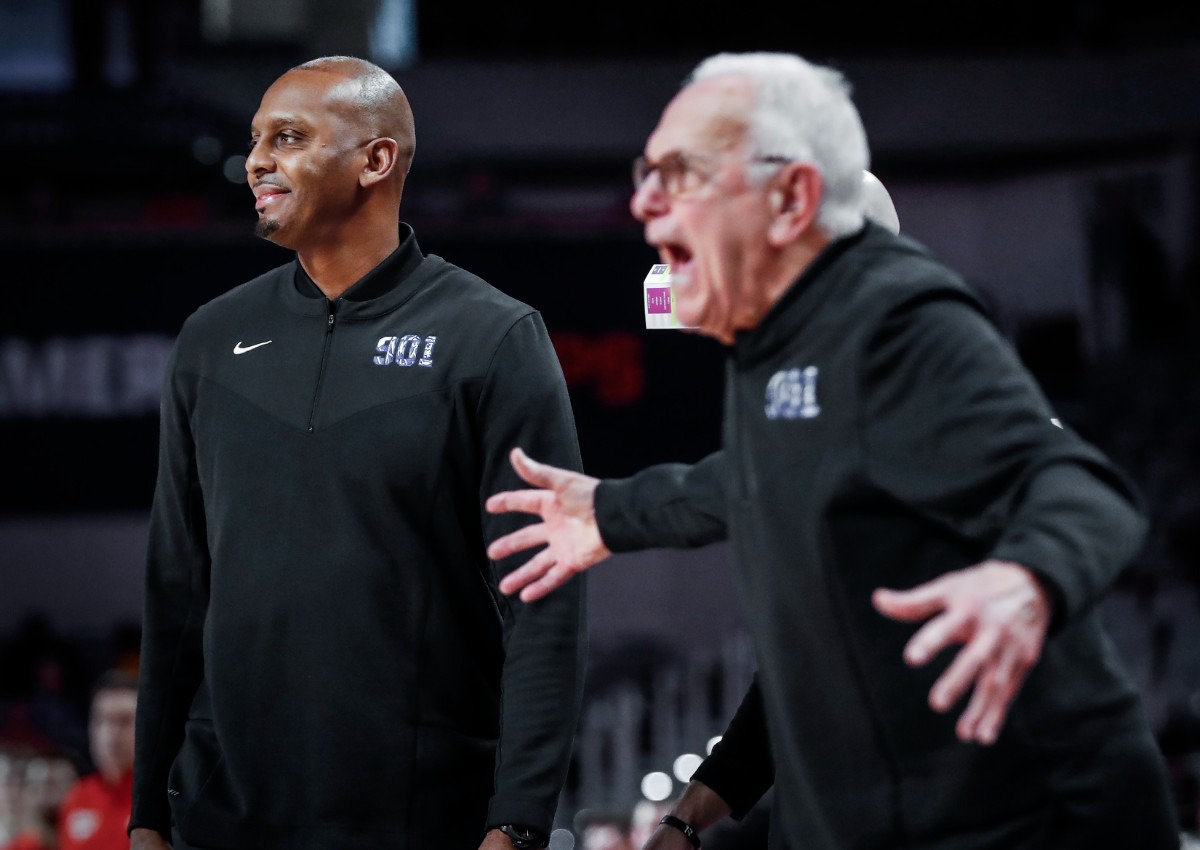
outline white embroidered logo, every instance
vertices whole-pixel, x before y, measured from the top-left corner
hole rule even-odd
[[[269,344],[273,341],[268,339],[267,341],[261,342],[246,346],[243,346],[240,341],[236,344],[233,350],[234,354],[237,356]]]
[[[423,350],[418,360],[417,353],[422,344],[422,337],[409,334],[400,337],[390,336],[381,338],[376,346],[377,355],[373,357],[373,363],[382,366],[393,365],[408,367],[414,364],[425,367],[432,367],[434,346],[437,340],[436,336],[425,336]]]
[[[818,366],[810,366],[802,368],[795,368],[779,371],[772,376],[766,387],[765,412],[768,419],[785,419],[814,418],[820,414],[821,410],[817,400],[817,388]]]

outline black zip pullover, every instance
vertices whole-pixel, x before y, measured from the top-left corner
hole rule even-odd
[[[326,850],[478,847],[487,826],[511,821],[548,832],[566,771],[581,697],[585,643],[582,584],[530,606],[497,593],[498,576],[521,562],[489,563],[484,544],[527,520],[485,514],[481,504],[493,492],[520,486],[506,455],[515,444],[572,469],[580,466],[575,430],[562,373],[538,313],[436,256],[423,256],[407,227],[398,251],[331,303],[293,261],[220,296],[191,315],[177,340],[162,405],[160,466],[150,529],[133,827],[149,827],[203,848]]]
[[[605,542],[613,552],[660,545],[697,545],[728,536],[744,612],[757,649],[761,695],[774,765],[773,846],[798,848],[1169,847],[1176,840],[1164,769],[1135,693],[1101,630],[1093,605],[1140,545],[1145,526],[1131,489],[1101,454],[1058,421],[1037,386],[964,283],[916,244],[872,225],[826,249],[752,331],[737,336],[727,371],[723,450],[693,467],[660,466],[623,481],[603,482],[596,492],[596,513]],[[877,586],[905,589],[990,558],[1020,563],[1038,574],[1057,602],[1053,633],[1014,703],[998,742],[986,748],[957,741],[953,727],[965,704],[941,715],[929,708],[926,695],[954,652],[915,670],[903,664],[903,648],[918,626],[890,621],[874,610],[869,597]],[[762,789],[771,768],[752,753],[747,761],[734,760]]]

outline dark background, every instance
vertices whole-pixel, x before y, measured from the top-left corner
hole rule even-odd
[[[629,165],[671,95],[696,61],[719,50],[788,50],[842,69],[851,81],[873,148],[872,169],[892,191],[903,229],[955,265],[981,291],[1066,421],[1114,457],[1141,487],[1153,520],[1149,542],[1105,603],[1112,633],[1140,686],[1178,784],[1182,826],[1194,827],[1200,712],[1200,635],[1196,591],[1200,568],[1200,392],[1196,378],[1198,307],[1197,207],[1200,195],[1200,6],[1194,3],[1026,2],[846,4],[607,2],[603,4],[233,0],[184,2],[3,0],[0,9],[0,239],[7,309],[0,310],[0,583],[1,699],[15,705],[37,691],[48,663],[59,666],[59,694],[78,709],[90,679],[136,644],[144,523],[153,484],[156,450],[155,371],[181,322],[196,306],[290,256],[251,235],[254,204],[239,176],[248,123],[263,89],[289,66],[329,52],[370,56],[393,71],[414,104],[419,145],[403,208],[424,249],[465,267],[543,311],[568,377],[586,467],[596,476],[624,475],[652,462],[697,459],[718,445],[722,350],[706,338],[643,328],[639,286],[654,257],[628,213]],[[628,781],[595,784],[616,770],[615,715],[637,716],[636,775],[721,728],[743,672],[740,619],[719,546],[692,556],[651,552],[594,573],[591,723],[580,741],[603,740],[602,769],[576,766],[567,811],[603,803],[625,808],[638,795]],[[680,683],[702,670],[704,710],[663,726],[663,700],[685,703]]]

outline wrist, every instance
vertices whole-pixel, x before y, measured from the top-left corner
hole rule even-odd
[[[703,830],[732,814],[731,808],[717,792],[699,780],[691,779],[680,798],[670,809],[670,814],[684,821],[698,831]]]
[[[691,844],[694,850],[700,850],[701,846],[701,842],[697,830],[689,823],[676,815],[670,814],[666,814],[661,819],[659,823],[682,832]]]
[[[514,824],[501,824],[494,828],[506,835],[516,850],[541,850],[549,845],[548,836],[538,830]]]

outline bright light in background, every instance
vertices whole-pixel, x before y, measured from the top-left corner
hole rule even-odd
[[[646,799],[655,802],[666,800],[671,794],[673,787],[672,779],[665,772],[655,771],[644,776],[641,783],[641,792]]]
[[[369,29],[369,57],[376,63],[388,68],[411,67],[418,59],[417,46],[417,24],[415,0],[380,0],[374,20]]]
[[[202,32],[207,40],[219,43],[223,43],[229,39],[232,29],[233,10],[232,6],[233,0],[202,0],[201,7]]]
[[[689,753],[678,756],[674,761],[672,770],[675,777],[682,783],[687,783],[690,779],[703,760],[701,756],[693,753]]]
[[[713,737],[708,740],[706,747],[706,753],[711,754],[716,744],[722,740],[722,736],[718,735]]]
[[[229,157],[225,162],[223,166],[223,174],[228,181],[236,184],[240,184],[246,182],[246,173],[245,169],[246,161],[246,156],[238,154]]]

